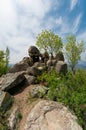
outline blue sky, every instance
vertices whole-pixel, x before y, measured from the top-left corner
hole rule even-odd
[[[7,46],[9,47],[10,51],[10,63],[15,63],[20,61],[23,57],[28,56],[28,50],[29,46],[34,45],[35,45],[36,41],[36,37],[41,31],[42,30],[46,29],[51,30],[55,33],[62,37],[63,41],[64,41],[66,36],[71,33],[72,33],[76,36],[77,40],[78,41],[83,40],[86,47],[86,0],[33,0],[0,0],[0,50],[5,50]],[[82,56],[82,60],[86,61],[86,53],[83,53]]]

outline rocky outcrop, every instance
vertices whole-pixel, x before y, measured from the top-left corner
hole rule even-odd
[[[69,112],[67,108],[60,103],[55,102],[51,101],[49,101],[43,100],[45,101],[40,101],[31,111],[27,118],[27,120],[25,125],[24,130],[82,130],[82,129],[78,124],[76,120],[77,120],[77,118]]]
[[[9,91],[11,88],[16,87],[25,80],[25,77],[23,72],[18,72],[16,73],[9,73],[4,76],[4,79],[1,85],[1,90],[5,91]]]

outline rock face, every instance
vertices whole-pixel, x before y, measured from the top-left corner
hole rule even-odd
[[[10,129],[11,130],[16,130],[17,129],[17,125],[19,121],[18,117],[19,119],[18,114],[20,113],[18,108],[16,107],[16,108],[12,110],[14,111],[12,111],[10,116],[8,120],[8,126]]]
[[[27,85],[35,84],[34,83],[36,79],[36,77],[34,76],[29,75],[25,74],[26,82]]]
[[[33,46],[29,46],[31,47],[28,49],[29,56],[33,59],[33,63],[40,61],[39,60],[40,52],[37,47]]]
[[[64,61],[64,56],[62,52],[58,52],[60,53],[57,53],[55,59],[56,57],[57,61]]]
[[[5,110],[10,106],[13,101],[13,97],[7,92],[4,92],[0,90],[0,108],[4,110]]]
[[[45,51],[42,55],[41,53],[41,58],[42,62],[46,64],[47,60],[48,62],[49,56],[49,55],[47,51]]]
[[[41,70],[37,67],[31,66],[33,67],[28,67],[27,72],[28,75],[37,76],[41,74]]]
[[[40,101],[32,110],[28,116],[25,126],[24,130],[82,130],[82,128],[78,125],[76,121],[76,117],[70,113],[66,107],[59,103],[58,103],[51,101],[47,101],[43,100],[45,101]]]
[[[3,81],[1,86],[1,90],[6,91],[7,91],[12,88],[17,86],[25,80],[25,77],[23,73],[19,72],[15,73],[10,73],[6,74]]]
[[[48,92],[48,88],[42,85],[38,85],[34,87],[30,90],[30,93],[31,97],[36,98],[41,98]]]
[[[21,71],[25,71],[28,67],[28,64],[26,63],[19,62],[21,63],[16,63],[9,71],[9,73],[13,73]]]
[[[60,74],[63,73],[61,74],[66,74],[67,70],[67,64],[63,61],[58,61],[56,65],[55,69],[59,75]]]

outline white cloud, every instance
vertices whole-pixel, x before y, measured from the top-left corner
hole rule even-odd
[[[24,12],[35,16],[40,18],[44,16],[46,12],[50,9],[51,4],[49,3],[52,3],[48,0],[47,1],[45,0],[34,0],[36,1],[28,0],[16,0],[16,2],[24,11]]]
[[[80,13],[76,18],[73,23],[73,28],[72,26],[73,30],[72,28],[72,33],[76,33],[78,30],[80,22],[81,22],[82,14]]]
[[[21,60],[24,56],[28,55],[27,51],[30,45],[35,45],[36,39],[37,34],[41,32],[41,30],[46,29],[57,29],[56,33],[57,32],[60,36],[73,32],[72,31],[75,33],[77,32],[78,28],[81,18],[82,15],[81,14],[75,18],[73,24],[71,25],[67,16],[65,15],[63,18],[58,12],[58,8],[60,7],[61,1],[57,0],[48,0],[34,0],[36,1],[30,0],[0,0],[0,49],[5,49],[7,45],[10,49],[10,61],[11,63],[15,63]],[[73,10],[73,9],[77,3],[77,0],[75,0],[75,4],[76,3],[74,6],[74,0],[72,0],[71,3],[71,10]],[[55,15],[56,15],[55,17],[53,13],[52,15],[52,10],[57,11]],[[70,26],[74,25],[73,26],[73,27]],[[48,14],[49,13],[51,14]]]
[[[0,34],[6,34],[8,32],[13,31],[16,25],[16,10],[15,12],[14,7],[11,0],[6,0],[8,1],[4,0],[0,0]]]
[[[71,0],[70,7],[71,12],[78,3],[78,0]]]
[[[36,1],[28,0],[14,0],[16,1],[8,0],[0,0],[0,49],[4,49],[4,51],[7,45],[10,49],[10,61],[11,63],[15,63],[22,59],[27,53],[27,51],[30,45],[34,45],[36,40],[35,38],[38,33],[44,28],[44,25],[42,25],[44,18],[50,10],[52,6],[52,0],[34,0]]]

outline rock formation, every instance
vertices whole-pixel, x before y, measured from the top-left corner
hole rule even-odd
[[[55,69],[58,74],[62,74],[61,73],[65,75],[67,71],[67,65],[64,61],[64,57],[62,53],[57,54],[55,58],[51,58],[47,52],[46,52],[42,54],[41,53],[37,47],[33,46],[31,46],[28,50],[29,57],[24,57],[20,62],[16,64],[11,68],[7,74],[0,77],[0,111],[2,108],[5,112],[7,110],[10,104],[12,104],[12,103],[14,99],[14,105],[11,111],[11,113],[9,113],[9,117],[7,118],[9,130],[16,130],[19,126],[19,130],[82,130],[82,129],[78,124],[76,121],[76,117],[68,111],[68,109],[60,103],[46,100],[43,100],[41,99],[46,95],[45,99],[46,98],[48,93],[49,93],[49,88],[43,84],[41,85],[36,83],[37,77],[38,76],[42,74],[45,70],[48,74],[48,72],[53,69],[51,68]],[[18,120],[20,111],[22,112],[21,114],[25,115],[23,124]],[[33,103],[36,97],[36,100],[38,97],[41,101],[38,104],[34,103]],[[24,93],[23,92],[27,90],[28,87],[28,92],[24,94]],[[21,93],[23,93],[22,95],[24,95],[22,99],[20,92]],[[33,108],[32,110],[28,110],[29,108]],[[28,103],[28,99],[29,101],[30,103]],[[18,124],[21,123],[21,125]],[[19,97],[19,101],[18,99]]]
[[[27,119],[24,130],[82,130],[82,128],[77,124],[76,120],[77,118],[69,112],[67,108],[60,103],[57,103],[52,101],[48,101],[44,100],[45,101],[41,101],[36,105],[35,106],[31,111],[27,118]]]

